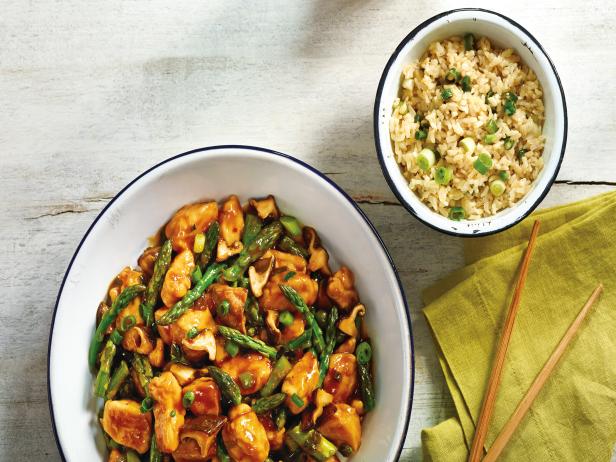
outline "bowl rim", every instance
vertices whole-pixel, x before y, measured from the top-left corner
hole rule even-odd
[[[154,170],[168,163],[180,158],[203,152],[231,149],[235,149],[240,151],[253,152],[281,157],[295,163],[329,183],[354,209],[369,227],[385,255],[394,274],[400,295],[403,303],[404,313],[409,333],[410,357],[411,361],[410,372],[410,390],[405,411],[406,415],[403,426],[403,431],[395,455],[395,460],[398,460],[403,449],[409,426],[414,395],[415,373],[415,356],[412,324],[409,312],[409,307],[400,276],[393,260],[382,238],[368,217],[353,199],[339,186],[332,180],[318,170],[302,160],[281,152],[266,148],[248,145],[234,144],[208,146],[194,149],[169,157],[147,169],[135,177],[112,198],[97,215],[84,234],[71,258],[62,280],[53,310],[48,340],[47,357],[47,396],[54,438],[61,460],[66,461],[57,430],[51,391],[50,370],[51,348],[58,305],[69,273],[76,258],[83,244],[96,224],[114,202],[131,187],[134,183]]]
[[[404,208],[419,221],[431,228],[445,234],[457,237],[473,238],[495,234],[510,228],[516,225],[530,215],[543,200],[550,190],[557,177],[565,154],[568,132],[568,115],[565,95],[560,77],[553,62],[548,54],[539,42],[529,31],[516,21],[498,12],[482,8],[459,8],[442,12],[429,18],[418,25],[401,41],[392,54],[386,64],[378,84],[373,113],[373,128],[376,151],[381,170],[390,189]],[[412,204],[405,199],[396,186],[386,164],[383,152],[381,148],[381,139],[379,133],[379,114],[384,86],[392,66],[405,46],[421,31],[429,25],[438,20],[449,15],[463,12],[478,12],[496,16],[506,21],[529,37],[536,47],[545,57],[557,82],[562,104],[564,126],[562,143],[558,161],[553,173],[546,186],[534,203],[530,205],[526,211],[510,223],[487,231],[478,231],[471,234],[444,229],[419,215]],[[437,213],[431,210],[430,213]]]

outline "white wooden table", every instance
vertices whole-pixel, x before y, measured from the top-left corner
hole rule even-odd
[[[189,2],[111,0],[103,2],[68,0],[34,2],[3,0],[0,17],[0,219],[0,460],[59,460],[51,429],[46,392],[46,359],[49,324],[60,281],[70,259],[85,230],[104,205],[134,176],[170,155],[201,146],[228,143],[260,145],[295,155],[325,172],[357,200],[375,224],[394,257],[410,301],[415,342],[416,376],[414,405],[403,460],[421,460],[420,430],[451,415],[453,410],[421,311],[420,290],[460,265],[462,240],[436,233],[415,221],[397,202],[384,181],[375,156],[372,129],[372,108],[378,80],[389,55],[402,38],[417,24],[436,13],[459,6],[458,2],[442,0],[269,1],[247,2],[224,0]],[[616,188],[616,3],[593,0],[526,0],[515,2],[481,1],[475,5],[500,11],[525,25],[547,49],[561,75],[569,107],[569,142],[561,172],[544,205],[567,202]]]

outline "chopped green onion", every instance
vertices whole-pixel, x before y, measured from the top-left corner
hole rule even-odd
[[[463,208],[461,207],[452,207],[449,212],[449,216],[448,214],[449,219],[453,220],[454,221],[459,221],[465,218],[465,212]]]
[[[196,328],[198,327],[193,326],[187,331],[186,336],[188,339],[192,339],[199,335],[199,330]]]
[[[353,450],[351,446],[347,444],[342,444],[338,449],[341,454],[345,457],[351,457],[353,453]]]
[[[505,94],[505,98],[514,102],[515,103],[516,101],[517,103],[518,97],[515,93],[511,92],[506,92]]]
[[[427,130],[419,129],[415,132],[415,139],[418,140],[424,140],[426,139],[428,134]]]
[[[422,170],[426,171],[430,169],[434,165],[435,161],[435,156],[434,152],[430,149],[424,148],[419,153],[417,157],[417,164]]]
[[[192,274],[191,278],[192,280],[193,285],[197,283],[202,277],[202,272],[199,265],[196,265],[196,267]]]
[[[494,144],[497,140],[497,135],[495,134],[488,134],[484,136],[483,143],[486,144]]]
[[[282,325],[286,327],[290,326],[294,322],[294,318],[292,314],[288,311],[282,311],[279,316],[279,320]]]
[[[151,397],[147,396],[142,400],[140,408],[141,413],[146,413],[152,410],[154,404],[154,400]]]
[[[290,236],[294,237],[301,236],[302,232],[302,228],[298,220],[294,217],[286,215],[288,216],[283,216],[278,219]]]
[[[291,401],[298,407],[300,407],[300,408],[304,406],[304,401],[295,393],[293,393],[291,397]]]
[[[363,342],[357,346],[355,354],[359,364],[365,365],[369,363],[371,359],[372,355],[372,349],[369,343]]]
[[[183,407],[187,409],[188,408],[192,405],[195,400],[195,393],[192,391],[187,391],[183,396],[182,401]]]
[[[205,245],[205,234],[203,233],[199,233],[195,235],[195,238],[193,248],[194,253],[199,254],[204,251]]]
[[[122,334],[129,330],[131,328],[136,325],[136,319],[134,315],[130,315],[123,317],[120,324],[120,334]]]
[[[454,83],[459,81],[461,77],[460,73],[454,68],[450,68],[445,77],[445,79],[449,82]]]
[[[229,313],[230,309],[230,304],[227,300],[223,300],[218,304],[217,309],[217,313],[221,316],[225,316]]]
[[[296,275],[296,272],[294,271],[290,271],[282,278],[286,281],[290,280],[292,278]]]
[[[414,122],[419,123],[422,119],[422,117],[420,113],[416,113],[414,117]]]
[[[475,142],[472,138],[468,137],[464,138],[460,141],[460,144],[464,151],[468,154],[473,154],[474,151],[476,147],[476,143]]]
[[[235,357],[239,352],[239,346],[235,342],[228,340],[226,340],[225,345],[224,347],[226,352],[232,357]]]
[[[528,149],[522,148],[521,148],[517,150],[516,153],[517,158],[520,159],[525,156],[525,155],[528,151]]]
[[[491,98],[495,93],[491,90],[489,90],[486,95],[485,99],[485,103],[488,104],[489,104],[489,98]]]
[[[471,86],[471,80],[469,76],[464,76],[461,81],[461,86],[463,91],[466,92],[470,92],[472,87]]]
[[[487,123],[486,124],[486,130],[488,134],[493,134],[497,132],[498,130],[498,125],[495,119],[489,119]]]
[[[509,137],[506,137],[504,140],[504,147],[507,151],[508,150],[513,148],[515,144],[514,140]]]
[[[453,176],[453,169],[446,167],[442,166],[437,168],[434,175],[434,179],[437,184],[442,185],[447,185],[452,180]]]
[[[465,51],[469,51],[474,49],[475,47],[475,38],[473,34],[471,33],[466,33],[463,38]]]
[[[498,175],[499,175],[500,179],[504,182],[508,181],[510,177],[509,172],[507,171],[500,171]]]
[[[256,328],[254,327],[249,327],[247,330],[247,334],[250,336],[254,336],[256,333]]]
[[[490,190],[493,195],[497,197],[503,194],[505,190],[506,187],[504,182],[503,181],[499,179],[500,180],[495,180],[490,183]]]
[[[506,115],[512,116],[516,111],[516,107],[515,103],[511,100],[506,100],[504,104],[504,111]]]
[[[446,88],[441,91],[441,97],[443,101],[448,101],[453,95],[452,90],[448,88]]]
[[[172,417],[172,418],[176,416],[177,414],[175,409],[173,409],[170,413],[170,417]]]
[[[493,162],[489,154],[481,153],[476,160],[473,165],[478,172],[482,174],[486,174],[492,166]]]
[[[249,372],[243,372],[245,373],[241,373],[238,377],[240,384],[241,388],[247,389],[251,387],[255,384],[255,378],[253,374]]]

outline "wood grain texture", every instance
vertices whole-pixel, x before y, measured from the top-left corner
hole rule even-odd
[[[421,310],[420,291],[462,264],[461,241],[429,230],[407,214],[398,204],[383,179],[373,150],[372,111],[377,82],[391,51],[412,28],[434,14],[460,5],[454,1],[303,0],[247,2],[220,0],[204,2],[58,0],[53,2],[3,1],[0,22],[0,87],[2,94],[0,117],[0,213],[3,238],[0,248],[0,460],[59,461],[50,426],[46,394],[47,337],[54,303],[64,271],[83,233],[103,206],[138,173],[171,155],[200,146],[229,143],[261,145],[292,154],[322,170],[358,200],[384,238],[399,269],[412,309],[417,369],[413,413],[402,461],[421,460],[420,430],[454,414]],[[616,64],[616,6],[613,2],[560,0],[522,2],[477,2],[473,5],[499,10],[523,24],[540,40],[556,64],[567,94],[570,126],[567,154],[558,181],[543,205],[564,203],[611,189],[616,185],[615,124]]]

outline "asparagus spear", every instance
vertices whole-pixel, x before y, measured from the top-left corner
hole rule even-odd
[[[307,348],[311,345],[312,331],[313,330],[309,328],[297,337],[291,340],[286,344],[286,348],[290,351],[293,351],[302,348],[302,349]]]
[[[291,370],[292,366],[288,359],[283,354],[277,361],[274,366],[266,384],[262,389],[260,393],[262,397],[266,397],[272,394],[277,387]]]
[[[130,301],[146,289],[144,285],[132,285],[123,290],[113,303],[111,307],[102,318],[96,329],[89,348],[88,359],[90,370],[94,370],[98,353],[102,345],[108,327],[113,323],[120,312],[128,305]]]
[[[171,324],[181,317],[194,303],[212,283],[218,279],[224,267],[223,265],[215,263],[208,267],[199,281],[184,297],[171,308],[160,318],[155,322],[159,325],[167,325]]]
[[[262,414],[266,412],[276,408],[282,404],[285,400],[287,396],[285,393],[278,393],[273,395],[260,398],[255,403],[252,407],[253,411],[258,414]]]
[[[280,218],[280,221],[288,235],[294,238],[300,237],[302,234],[302,227],[298,220],[294,217],[289,215],[285,215]]]
[[[267,356],[271,359],[275,359],[277,354],[277,350],[258,339],[255,339],[238,331],[238,330],[224,326],[218,325],[218,332],[225,338],[234,342],[240,346],[254,350]]]
[[[338,311],[336,307],[332,307],[329,313],[327,321],[326,338],[326,346],[320,357],[319,372],[320,372],[319,383],[319,387],[322,386],[324,380],[327,373],[331,354],[332,354],[336,344],[336,323],[338,319]]]
[[[245,217],[244,232],[242,237],[242,241],[244,246],[245,247],[251,244],[255,239],[262,228],[262,221],[255,215],[251,214],[247,214]]]
[[[111,367],[116,351],[116,345],[110,340],[108,340],[105,345],[101,354],[100,361],[100,367],[96,377],[95,383],[94,394],[99,397],[104,398],[108,389],[110,380]]]
[[[313,343],[319,353],[322,353],[325,347],[325,343],[322,331],[314,316],[300,295],[291,287],[286,285],[280,284],[279,286],[282,292],[285,296],[305,318],[307,325],[311,328],[313,335]]]
[[[163,462],[163,456],[161,452],[159,450],[157,444],[156,436],[155,431],[152,435],[151,439],[151,443],[149,455],[149,462]]]
[[[170,265],[172,252],[172,245],[171,240],[166,240],[162,246],[155,263],[152,276],[149,281],[145,293],[143,302],[140,308],[142,316],[146,325],[151,326],[154,322],[154,315],[153,311],[163,283],[165,275]]]
[[[129,369],[127,364],[125,361],[121,361],[111,377],[108,388],[106,394],[106,399],[113,399],[122,385],[129,375]]]
[[[241,392],[238,386],[229,374],[215,366],[209,366],[208,369],[209,373],[212,377],[220,389],[223,395],[225,395],[235,405],[241,404]]]
[[[363,364],[358,362],[358,372],[360,385],[360,389],[364,406],[364,411],[369,412],[374,409],[375,405],[375,398],[374,389],[372,381],[371,374],[369,368],[369,364]]]
[[[246,270],[250,264],[260,258],[266,251],[274,246],[276,242],[282,234],[282,226],[279,221],[275,221],[262,228],[256,237],[253,242],[243,248],[233,265],[225,270],[223,275],[226,280],[232,282],[238,280]]]
[[[220,227],[218,222],[214,221],[208,228],[205,234],[205,245],[204,249],[200,255],[199,261],[199,265],[203,271],[210,261],[215,248],[216,248],[218,240]]]
[[[297,444],[310,456],[320,462],[324,462],[335,455],[337,449],[335,445],[314,429],[306,432],[302,432],[299,424],[297,426],[288,431],[287,435]]]
[[[219,462],[231,462],[231,458],[228,454],[223,442],[222,435],[223,434],[219,433],[217,439],[217,445],[216,456]]]
[[[246,302],[245,309],[246,316],[249,327],[258,327],[263,325],[263,320],[259,311],[259,305],[257,300],[253,296],[249,295]]]
[[[283,236],[280,240],[278,246],[283,251],[297,255],[302,257],[306,259],[309,255],[308,251],[288,236]]]
[[[146,357],[140,354],[135,353],[133,356],[132,365],[137,375],[138,380],[141,387],[146,393],[146,396],[148,393],[148,387],[150,380],[153,376],[153,373],[151,365]]]

